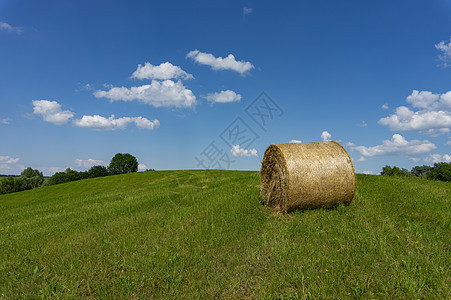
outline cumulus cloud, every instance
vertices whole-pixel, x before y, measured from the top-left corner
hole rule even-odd
[[[351,142],[348,142],[344,145],[349,146],[355,146],[355,144]]]
[[[151,130],[158,128],[160,124],[158,120],[156,119],[152,121],[140,116],[138,117],[129,117],[115,118],[114,114],[111,117],[107,118],[97,115],[89,116],[85,115],[80,119],[73,121],[74,125],[78,127],[87,128],[93,129],[99,131],[112,130],[121,129],[125,129],[129,123],[134,123],[139,128]]]
[[[106,163],[105,162],[101,160],[97,160],[90,158],[85,160],[76,158],[78,159],[75,159],[75,164],[79,167],[81,167],[87,169],[93,167],[91,166],[100,165],[106,165]]]
[[[60,104],[56,101],[40,100],[33,100],[32,103],[34,107],[32,112],[35,114],[42,115],[44,121],[52,123],[56,125],[61,125],[67,123],[74,115],[74,113],[70,111],[63,111]]]
[[[190,74],[181,69],[181,67],[173,65],[168,62],[162,63],[156,67],[148,62],[143,65],[139,64],[138,67],[131,77],[139,79],[156,79],[163,80],[174,79],[178,79],[178,78],[187,80],[188,79],[194,79],[193,75]]]
[[[94,96],[98,98],[107,98],[111,101],[130,101],[137,100],[143,103],[156,107],[167,107],[171,106],[180,107],[190,107],[196,104],[196,98],[192,92],[184,86],[180,80],[176,82],[169,80],[162,81],[152,80],[150,85],[145,85],[128,88],[124,87],[112,87],[106,91],[99,90],[94,92]]]
[[[4,119],[0,119],[0,124],[7,125],[11,123],[9,122],[13,119],[9,118],[2,118]]]
[[[233,156],[237,156],[241,157],[245,156],[246,157],[250,157],[252,156],[257,157],[257,150],[255,149],[244,149],[239,147],[241,146],[237,145],[232,145],[232,147],[230,151]]]
[[[138,166],[138,170],[141,171],[143,171],[147,169],[147,166],[144,164],[140,163]]]
[[[384,104],[380,107],[383,109],[388,109],[389,108],[388,104]]]
[[[331,134],[326,131],[323,131],[321,135],[321,137],[323,140],[324,141],[330,141],[331,135]]]
[[[442,162],[451,163],[451,155],[447,154],[439,155],[441,154],[430,154],[429,156],[424,159],[424,161],[434,163],[438,163]]]
[[[290,140],[289,143],[302,143],[302,141],[300,140]]]
[[[353,146],[352,148],[360,153],[364,160],[366,157],[381,156],[391,156],[389,155],[398,156],[402,156],[413,157],[423,155],[437,148],[435,145],[427,140],[414,140],[408,141],[402,136],[398,134],[394,134],[391,140],[384,140],[381,145],[371,147],[359,146]]]
[[[188,53],[187,57],[192,59],[197,63],[210,66],[214,70],[232,70],[237,72],[243,75],[255,67],[249,62],[243,60],[241,61],[237,61],[234,56],[235,55],[230,54],[224,58],[220,57],[216,58],[213,54],[201,52],[198,50],[193,50]]]
[[[9,24],[4,22],[0,22],[0,31],[4,31],[12,33],[20,34],[24,32],[23,31],[22,29],[18,27],[14,27]]]
[[[393,131],[417,131],[423,134],[434,136],[450,132],[451,124],[451,90],[443,94],[434,94],[428,91],[421,91],[413,90],[412,94],[407,97],[406,101],[412,105],[415,110],[405,106],[401,106],[397,107],[395,113],[379,120],[378,123],[382,125],[387,126]]]
[[[0,163],[5,164],[10,164],[17,163],[19,160],[19,158],[14,158],[10,156],[0,156]]]
[[[438,57],[442,62],[442,66],[446,68],[447,67],[451,66],[449,63],[451,62],[451,37],[448,43],[445,42],[447,41],[442,41],[435,45],[435,48],[441,52],[438,56]]]
[[[374,173],[371,171],[364,171],[362,173],[367,175],[371,175]]]
[[[252,13],[254,9],[252,8],[247,7],[243,7],[243,15],[248,15]]]
[[[218,93],[211,93],[206,96],[206,99],[212,102],[217,103],[239,102],[242,98],[240,94],[236,94],[235,92],[230,90],[225,90],[227,91],[222,91]]]

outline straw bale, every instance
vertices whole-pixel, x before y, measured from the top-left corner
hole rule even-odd
[[[278,211],[286,213],[297,209],[320,208],[332,207],[341,203],[348,204],[352,201],[356,190],[356,177],[351,159],[347,152],[339,143],[332,141],[329,142],[295,143],[271,145],[266,149],[261,167],[261,188],[264,204],[272,207]]]

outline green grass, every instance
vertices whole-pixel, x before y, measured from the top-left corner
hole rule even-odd
[[[413,178],[395,178],[359,175],[357,195],[351,205],[279,215],[260,204],[258,172],[212,171],[159,171],[91,179],[0,196],[0,298],[34,298],[38,297],[99,298],[289,298],[433,298],[450,299],[450,211],[451,183],[429,181]]]

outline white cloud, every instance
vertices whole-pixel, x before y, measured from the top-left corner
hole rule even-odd
[[[355,144],[351,142],[348,142],[344,145],[349,146],[355,146]]]
[[[330,141],[331,135],[331,134],[326,131],[323,131],[321,135],[321,137],[323,140],[324,141]]]
[[[108,164],[101,160],[97,160],[93,159],[90,158],[86,160],[80,159],[76,158],[78,159],[75,159],[75,163],[78,167],[82,167],[86,169],[93,167],[91,166],[100,165],[104,165]]]
[[[442,41],[435,45],[435,48],[440,51],[441,51],[441,54],[438,55],[438,58],[443,62],[442,66],[446,68],[447,67],[451,66],[449,63],[451,62],[451,37],[450,40],[447,44],[446,41]]]
[[[383,109],[388,109],[389,108],[388,104],[384,104],[380,107]]]
[[[147,169],[147,166],[144,164],[140,163],[138,166],[138,170],[142,171]]]
[[[152,130],[155,128],[157,128],[161,125],[160,124],[159,120],[155,119],[152,121],[149,120],[143,117],[142,118],[141,116],[132,118],[133,120],[133,121],[138,128]]]
[[[438,154],[431,154],[426,158],[423,160],[427,162],[438,163],[442,162],[451,163],[451,155],[447,154],[442,155]]]
[[[432,92],[428,91],[423,91],[419,92],[418,90],[413,90],[412,94],[410,95],[406,98],[406,102],[411,103],[413,107],[418,108],[428,108],[430,107],[439,99],[440,95],[438,94],[433,94]]]
[[[10,156],[0,156],[0,163],[5,164],[10,164],[17,163],[19,160],[19,158],[14,158]]]
[[[446,145],[447,145],[451,146],[451,141],[450,139],[447,143],[446,141]]]
[[[367,124],[363,119],[360,124],[357,124],[358,127],[362,127],[362,128],[367,126]]]
[[[302,143],[302,141],[300,140],[290,140],[289,143]]]
[[[387,126],[393,131],[417,131],[423,134],[434,136],[450,132],[451,124],[451,90],[443,94],[434,94],[428,91],[421,91],[413,90],[412,94],[407,97],[406,101],[419,110],[415,111],[405,106],[397,107],[395,113],[379,120],[378,123],[382,125]]]
[[[247,7],[243,7],[243,15],[248,15],[252,13],[254,9],[252,8]]]
[[[367,158],[363,156],[360,157],[360,158],[355,161],[358,162],[362,162],[367,161]]]
[[[232,147],[230,151],[233,156],[237,156],[242,157],[244,156],[249,157],[253,156],[257,157],[257,150],[255,149],[244,149],[239,147],[241,146],[237,145],[232,145]]]
[[[188,53],[187,57],[192,59],[197,63],[210,66],[214,70],[232,70],[237,72],[243,75],[244,74],[255,67],[249,62],[243,61],[236,61],[234,55],[230,54],[225,58],[219,57],[217,58],[213,55],[209,53],[204,53],[197,50],[193,50]]]
[[[2,118],[4,119],[0,119],[0,124],[7,125],[11,123],[9,122],[13,119],[9,118]]]
[[[371,175],[374,173],[371,171],[364,171],[362,173],[367,175]]]
[[[414,140],[408,141],[402,136],[398,134],[394,134],[391,140],[384,140],[381,145],[373,146],[374,147],[357,146],[351,147],[360,153],[364,158],[368,157],[379,156],[400,155],[402,156],[413,157],[425,154],[437,148],[435,145],[427,140]]]
[[[158,128],[160,124],[158,120],[156,119],[152,121],[140,116],[138,117],[129,117],[115,118],[114,114],[111,117],[107,118],[97,115],[89,116],[85,115],[80,119],[74,121],[74,125],[78,127],[87,128],[93,129],[99,131],[108,130],[125,129],[128,124],[133,122],[137,127],[145,129],[153,130],[154,128]]]
[[[227,91],[222,91],[218,93],[211,93],[206,96],[206,99],[212,102],[219,103],[239,102],[242,98],[240,94],[236,94],[235,92],[230,90],[225,90]]]
[[[34,107],[32,113],[42,115],[44,121],[52,123],[56,125],[61,125],[67,123],[74,115],[74,113],[70,111],[63,111],[60,104],[55,101],[41,100],[33,100],[32,103]]]
[[[170,106],[181,107],[190,107],[196,104],[196,98],[192,92],[184,86],[180,80],[176,82],[169,80],[162,81],[152,80],[150,85],[145,85],[128,88],[124,87],[112,87],[107,91],[97,90],[99,91],[94,92],[94,96],[98,98],[107,98],[111,101],[130,101],[137,100],[143,103],[156,107],[166,107]]]
[[[161,80],[176,79],[180,78],[185,80],[190,79],[194,79],[193,75],[190,74],[181,69],[181,67],[173,65],[168,62],[162,63],[156,67],[148,62],[143,65],[139,64],[136,70],[130,77],[140,79],[157,79]]]
[[[10,169],[11,171],[11,166],[7,164],[0,164],[0,170],[1,172],[5,172],[5,171],[9,172]]]
[[[7,32],[19,34],[23,33],[23,31],[22,29],[18,27],[14,27],[9,24],[4,22],[0,22],[0,31],[7,31]]]

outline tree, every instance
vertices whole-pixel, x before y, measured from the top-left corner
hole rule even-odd
[[[125,154],[121,153],[117,153],[112,159],[108,167],[109,172],[113,175],[120,174],[124,174],[128,173],[137,172],[138,168],[138,162],[136,158],[130,154],[126,153]]]
[[[406,177],[411,176],[410,172],[407,169],[403,168],[401,169],[395,166],[393,168],[390,166],[386,165],[386,166],[382,168],[382,170],[381,175],[392,176],[401,176]]]
[[[392,176],[393,174],[393,170],[391,166],[387,165],[383,167],[382,170],[381,175]]]
[[[6,178],[5,178],[0,181],[0,194],[5,194],[15,192],[17,192],[21,190],[21,185],[19,180],[11,176]]]
[[[22,172],[18,179],[19,181],[21,186],[21,190],[33,189],[34,188],[40,187],[44,180],[43,174],[39,170],[29,167],[22,171]]]
[[[415,176],[420,177],[426,178],[427,174],[432,168],[431,166],[424,165],[422,166],[416,166],[412,168],[411,173],[411,174]]]
[[[107,176],[109,175],[108,169],[104,166],[98,165],[92,167],[88,170],[88,174],[89,178],[91,178]]]
[[[445,181],[451,181],[451,163],[435,163],[434,166],[431,171],[427,174],[427,178],[429,179]]]
[[[74,181],[88,178],[88,173],[86,172],[78,172],[69,168],[68,168],[63,172],[58,172],[56,173],[50,178],[48,183],[51,185],[57,184]]]

